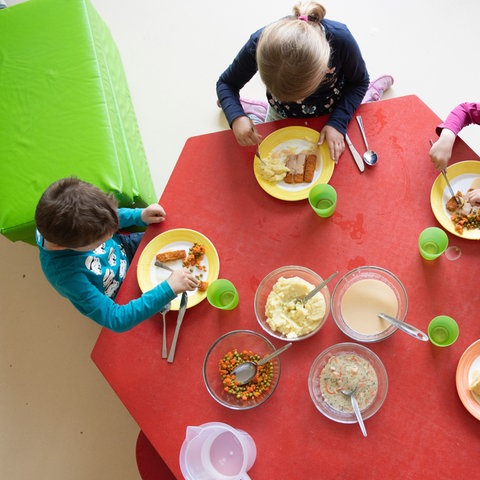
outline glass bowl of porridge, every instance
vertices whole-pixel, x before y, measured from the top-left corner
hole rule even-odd
[[[298,298],[304,297],[324,280],[320,275],[306,267],[290,265],[278,268],[268,274],[260,283],[257,289],[254,300],[254,309],[257,320],[262,329],[275,338],[287,341],[299,341],[310,337],[319,331],[325,323],[330,311],[330,295],[327,284],[318,293],[305,303],[299,302]]]
[[[318,410],[329,419],[341,423],[356,423],[357,419],[353,411],[350,397],[340,392],[355,390],[354,394],[364,420],[373,416],[381,407],[385,400],[388,388],[388,378],[386,370],[379,357],[371,350],[360,344],[346,342],[333,345],[318,355],[311,367],[308,378],[308,383],[311,399]]]
[[[352,339],[361,342],[377,342],[385,339],[392,335],[398,328],[394,325],[378,317],[378,313],[384,313],[404,322],[408,308],[408,300],[406,291],[401,281],[392,273],[384,268],[373,266],[361,266],[346,273],[337,283],[332,293],[332,315],[336,324],[342,332]]]

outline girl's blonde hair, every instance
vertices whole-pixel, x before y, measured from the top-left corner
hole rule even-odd
[[[277,99],[283,102],[292,102],[304,99],[314,93],[326,75],[330,54],[330,47],[326,38],[320,22],[324,17],[326,12],[325,8],[318,3],[309,1],[299,3],[293,7],[293,16],[278,21],[266,27],[262,33],[258,45],[256,55],[259,73],[269,92]],[[298,17],[305,16],[305,21]]]

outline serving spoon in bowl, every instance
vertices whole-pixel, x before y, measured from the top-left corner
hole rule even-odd
[[[338,270],[333,273],[316,287],[309,292],[306,296],[302,297],[298,297],[294,299],[295,304],[296,303],[300,303],[304,304],[320,291],[338,274]]]
[[[249,361],[242,363],[235,367],[231,372],[231,374],[235,375],[235,382],[239,384],[239,385],[243,385],[250,382],[256,375],[258,366],[261,366],[265,364],[273,358],[288,349],[293,343],[290,342],[263,358],[257,362]]]
[[[377,313],[378,317],[389,322],[395,326],[399,329],[417,339],[423,341],[428,341],[430,337],[423,332],[417,328],[407,323],[400,321],[393,317],[383,313]]]
[[[355,397],[355,393],[357,389],[357,387],[353,388],[355,389],[349,390],[340,390],[342,394],[350,398],[352,406],[353,409],[361,430],[364,437],[367,437],[367,433],[362,416],[361,415],[360,409],[358,405],[358,403]]]

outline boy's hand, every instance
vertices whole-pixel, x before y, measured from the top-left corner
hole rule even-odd
[[[165,210],[158,204],[151,204],[144,209],[141,214],[141,218],[144,223],[148,224],[155,223],[159,223],[165,220],[166,216]]]
[[[188,269],[182,268],[174,271],[169,277],[167,281],[172,289],[177,295],[187,290],[194,290],[198,286],[198,282],[196,278],[190,273]]]

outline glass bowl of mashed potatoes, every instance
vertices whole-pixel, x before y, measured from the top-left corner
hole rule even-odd
[[[262,328],[270,335],[278,339],[288,341],[299,341],[310,337],[319,331],[327,319],[330,309],[330,294],[327,286],[305,303],[297,300],[306,296],[310,291],[321,283],[323,279],[319,274],[305,267],[289,265],[281,267],[268,274],[260,283],[255,294],[254,307],[257,320]]]
[[[381,341],[392,335],[398,329],[394,325],[378,317],[378,313],[384,313],[404,322],[408,308],[408,300],[406,291],[401,281],[392,273],[384,268],[373,266],[361,266],[350,271],[343,276],[334,287],[332,294],[332,315],[336,324],[343,333],[354,340],[367,343]]]
[[[235,379],[231,372],[237,365],[246,361],[252,361],[256,363],[261,359],[274,352],[276,348],[269,339],[259,333],[248,330],[235,330],[220,336],[210,347],[205,357],[203,365],[203,375],[205,386],[212,397],[219,403],[228,408],[236,410],[247,410],[258,406],[265,402],[274,392],[278,384],[280,376],[280,356],[275,357],[257,369],[257,375],[252,381],[241,386],[235,384]]]
[[[342,393],[341,390],[350,391],[355,389],[355,397],[359,405],[363,419],[365,420],[373,416],[381,407],[385,400],[388,388],[388,378],[386,370],[380,358],[371,350],[361,344],[345,342],[333,345],[319,354],[313,363],[309,372],[308,383],[311,398],[316,408],[329,419],[341,423],[356,423],[357,419],[353,411],[350,397]]]

